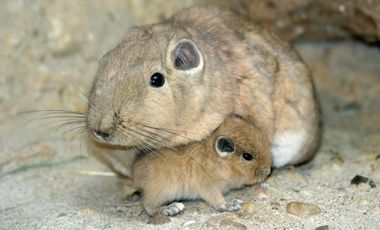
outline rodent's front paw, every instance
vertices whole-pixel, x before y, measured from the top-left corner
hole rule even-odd
[[[234,199],[233,201],[225,203],[226,204],[221,205],[218,209],[218,211],[223,212],[232,212],[239,211],[241,209],[241,205],[243,202],[243,201],[238,199]]]
[[[179,202],[174,202],[166,206],[161,207],[161,214],[168,216],[174,216],[178,214],[184,210],[185,208],[184,204]]]

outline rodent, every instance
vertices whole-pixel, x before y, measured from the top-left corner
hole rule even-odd
[[[240,188],[245,185],[252,185],[262,182],[271,172],[271,156],[269,143],[265,136],[254,126],[243,120],[236,118],[227,118],[216,131],[212,133],[210,137],[202,141],[180,146],[173,149],[168,148],[158,151],[154,151],[137,159],[133,166],[132,178],[134,187],[142,192],[142,204],[147,213],[152,216],[156,214],[161,210],[162,214],[169,215],[174,215],[183,210],[184,205],[176,203],[161,207],[169,202],[187,199],[195,199],[200,198],[219,211],[237,211],[240,207],[237,201],[226,202],[223,195],[232,189]]]
[[[167,147],[173,147],[205,139],[233,112],[255,124],[270,140],[274,168],[290,164],[299,164],[314,157],[320,138],[319,109],[311,76],[306,66],[290,45],[282,41],[276,36],[262,29],[251,22],[227,10],[223,10],[213,7],[193,7],[180,11],[161,23],[131,28],[117,46],[102,57],[91,90],[87,121],[90,151],[99,159],[121,175],[130,176],[133,163],[139,153]]]

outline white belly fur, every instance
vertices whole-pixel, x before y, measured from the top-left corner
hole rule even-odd
[[[271,149],[272,153],[273,161],[273,166],[277,168],[284,166],[293,162],[299,158],[302,150],[305,144],[307,139],[307,133],[303,130],[298,130],[296,131],[285,131],[277,133],[274,136]]]

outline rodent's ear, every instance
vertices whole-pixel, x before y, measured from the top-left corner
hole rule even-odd
[[[219,156],[223,157],[224,158],[230,155],[234,154],[235,150],[235,146],[234,142],[230,139],[226,137],[222,136],[221,136],[217,138],[215,145],[215,149]]]
[[[176,42],[174,46],[175,48],[170,51],[170,59],[175,69],[184,71],[196,69],[202,69],[203,67],[203,56],[194,42],[188,39],[182,39],[177,42]]]

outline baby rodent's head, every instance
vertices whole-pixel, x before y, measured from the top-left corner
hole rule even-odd
[[[232,111],[233,103],[230,88],[234,86],[226,80],[213,81],[213,77],[220,77],[221,73],[213,71],[209,64],[205,61],[208,57],[207,52],[202,52],[204,45],[201,39],[187,30],[174,27],[169,23],[164,23],[131,29],[119,45],[104,56],[100,61],[100,65],[95,78],[91,92],[87,120],[87,124],[93,138],[98,141],[110,144],[131,147],[142,147],[153,149],[157,147],[173,146],[186,143],[195,140],[200,140],[209,135],[223,120],[226,115]],[[223,93],[223,88],[229,89]]]
[[[269,143],[264,134],[257,128],[249,123],[237,118],[227,118],[224,122],[213,135],[214,152],[216,152],[219,156],[223,158],[223,162],[226,162],[231,171],[230,178],[237,183],[246,184],[254,184],[262,181],[270,174],[272,161]]]

